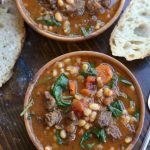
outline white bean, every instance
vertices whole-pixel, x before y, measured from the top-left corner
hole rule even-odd
[[[69,4],[74,4],[74,0],[67,0],[65,1]]]
[[[61,62],[57,62],[58,69],[59,68],[63,68],[64,66],[65,65]]]
[[[58,73],[56,69],[55,68],[52,73],[54,78],[55,77],[59,74]]]
[[[127,144],[131,142],[132,141],[132,137],[126,137],[125,139],[125,143],[127,143]]]
[[[82,95],[78,94],[75,94],[75,99],[80,100],[83,98]]]
[[[58,5],[62,7],[63,5],[64,7],[64,3],[63,0],[58,0]]]
[[[52,147],[48,145],[46,147],[45,145],[45,150],[52,150]]]
[[[100,98],[103,96],[103,89],[99,89],[96,94],[97,97]]]
[[[55,19],[60,22],[64,21],[63,20],[62,16],[60,12],[56,12],[55,15]]]
[[[70,58],[66,58],[64,61],[65,64],[67,64],[71,62],[71,59]]]
[[[100,105],[96,103],[91,103],[90,102],[89,107],[91,110],[96,110],[96,111],[100,110]]]
[[[94,122],[96,118],[97,114],[97,112],[93,111],[90,116],[90,122]]]
[[[84,115],[87,116],[88,116],[93,112],[89,109],[87,107],[84,111]]]
[[[91,124],[87,123],[84,125],[84,127],[87,131],[91,126]]]
[[[108,88],[104,88],[104,95],[110,97],[108,96],[112,96],[113,95],[113,91],[112,90]]]
[[[65,139],[67,136],[67,135],[65,130],[61,130],[60,133],[61,138]]]
[[[85,125],[86,123],[86,121],[82,119],[81,118],[78,122],[78,126],[81,127]]]
[[[83,63],[82,68],[84,71],[87,71],[89,67],[87,63]]]

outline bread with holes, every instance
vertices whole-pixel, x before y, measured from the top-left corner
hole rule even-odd
[[[12,71],[16,61],[21,51],[24,40],[25,35],[25,31],[24,24],[23,20],[18,11],[16,5],[15,0],[0,0],[0,87],[7,81],[9,80],[13,73],[13,71]]]
[[[145,57],[150,55],[150,1],[146,0],[131,0],[130,4],[129,5],[126,9],[119,21],[117,26],[114,29],[111,35],[110,39],[110,43],[112,54],[115,56],[124,57],[129,61],[137,59],[141,59]]]

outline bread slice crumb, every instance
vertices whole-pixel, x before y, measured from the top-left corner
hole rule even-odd
[[[150,2],[147,0],[132,0],[120,19],[117,26],[114,29],[111,35],[110,42],[111,50],[113,55],[115,56],[124,57],[129,61],[137,59],[142,59],[145,57],[150,55]]]

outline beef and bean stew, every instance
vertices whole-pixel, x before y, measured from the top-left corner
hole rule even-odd
[[[103,149],[112,150],[124,150],[132,141],[134,139],[135,133],[138,127],[140,115],[139,108],[139,104],[135,89],[133,84],[123,71],[121,71],[107,62],[102,61],[98,58],[92,57],[89,58],[84,56],[80,57],[67,58],[54,64],[49,68],[45,70],[38,80],[32,92],[30,101],[27,106],[28,119],[31,123],[32,128],[35,135],[45,150],[77,150],[84,149],[99,150]]]
[[[38,25],[38,27],[44,30],[58,34],[62,35],[71,36],[78,36],[80,35],[87,36],[91,33],[99,29],[105,25],[115,14],[118,9],[121,0],[23,0],[25,7],[28,11],[33,19]]]

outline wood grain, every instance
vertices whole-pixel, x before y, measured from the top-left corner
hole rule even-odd
[[[114,25],[108,30],[104,33],[93,39],[87,41],[75,43],[66,43],[54,41],[46,38],[34,32],[31,28],[26,25],[27,30],[27,34],[26,41],[23,48],[21,55],[16,64],[14,70],[14,74],[10,81],[5,84],[0,90],[0,150],[34,150],[35,148],[31,142],[26,132],[23,120],[19,115],[23,108],[24,95],[29,82],[40,67],[50,60],[62,54],[73,51],[87,50],[91,50],[96,51],[107,54],[111,56],[109,44],[109,40],[110,34],[114,26]],[[147,104],[148,95],[150,91],[150,56],[142,60],[137,60],[132,62],[128,62],[123,58],[116,58],[128,67],[134,74],[138,80],[142,88],[145,99],[145,104]],[[139,140],[135,146],[134,150],[139,150],[144,137],[147,131],[149,125],[150,119],[150,114],[146,105],[146,113],[144,127],[141,135]],[[129,2],[129,0],[126,0],[126,7]]]

